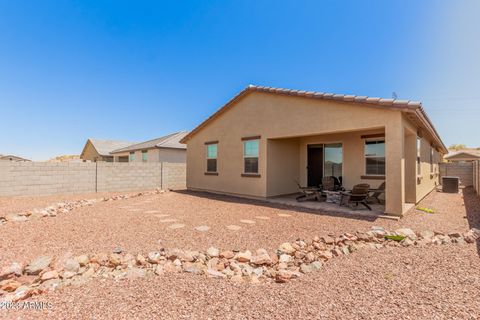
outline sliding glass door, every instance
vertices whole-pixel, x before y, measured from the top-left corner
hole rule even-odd
[[[336,177],[342,184],[343,166],[343,148],[341,143],[334,144],[322,144],[308,145],[307,162],[308,186],[317,186],[320,184],[323,177],[332,176]]]
[[[324,176],[333,176],[337,178],[342,182],[343,168],[343,148],[341,143],[334,144],[324,144]]]

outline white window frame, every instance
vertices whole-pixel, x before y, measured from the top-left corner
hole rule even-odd
[[[129,162],[134,162],[135,160],[135,152],[133,151],[134,152],[129,152]]]
[[[386,145],[386,141],[384,137],[380,138],[368,138],[364,139],[364,144],[363,142],[364,148],[363,156],[364,158],[364,170],[365,176],[382,177],[386,176],[386,167],[385,169],[385,173],[383,174],[371,174],[367,173],[367,158],[381,158],[383,157],[375,156],[367,156],[366,154],[367,142],[383,142],[384,146],[385,149]],[[384,150],[384,154],[383,158],[385,159],[385,166],[386,164],[386,156],[385,151],[387,150]]]
[[[148,160],[148,150],[142,150],[141,153],[142,158],[142,162],[147,162]],[[145,159],[144,157],[145,154]]]

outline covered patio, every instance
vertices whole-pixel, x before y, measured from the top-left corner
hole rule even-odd
[[[386,128],[368,128],[361,130],[328,133],[296,137],[270,138],[267,144],[267,197],[269,202],[337,213],[374,216],[383,216],[394,211],[396,216],[414,206],[414,200],[410,203],[401,199],[401,209],[394,210],[392,202],[389,209],[388,188],[390,182],[390,191],[395,181],[415,181],[415,158],[406,161],[404,153],[407,143],[410,150],[416,148],[415,139],[408,139],[410,135],[415,137],[414,132],[403,131],[401,137],[386,136]],[[343,190],[351,190],[354,186],[367,183],[370,189],[384,188],[379,197],[381,204],[377,201],[367,201],[373,210],[368,210],[365,206],[345,205],[341,206],[337,203],[326,202],[324,196],[318,201],[313,200],[301,202],[295,201],[299,191],[298,185],[305,187],[317,187],[322,185],[322,180],[326,177],[332,177],[339,182]],[[407,184],[403,182],[399,185],[402,190],[394,192],[396,198],[402,194],[409,193],[404,189]],[[390,170],[390,176],[387,168],[394,168],[394,161],[400,161],[403,170]]]
[[[369,202],[369,206],[373,209],[370,211],[360,205],[358,206],[352,205],[348,206],[344,205],[340,206],[339,204],[327,202],[323,199],[319,201],[304,201],[300,202],[296,200],[297,196],[301,195],[300,193],[288,195],[268,198],[266,201],[273,204],[289,206],[294,208],[307,209],[313,211],[317,211],[320,213],[344,215],[347,216],[361,216],[375,218],[383,218],[396,220],[400,217],[385,214],[385,205],[380,203],[375,203]],[[414,207],[412,203],[408,208]]]

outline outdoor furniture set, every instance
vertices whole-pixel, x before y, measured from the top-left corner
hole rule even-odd
[[[356,207],[360,204],[364,206],[369,210],[372,210],[368,202],[369,199],[375,199],[379,204],[382,203],[380,196],[385,193],[385,181],[377,189],[371,189],[369,184],[356,184],[350,191],[346,191],[342,186],[338,178],[330,176],[323,178],[321,186],[315,187],[302,187],[296,180],[299,190],[302,194],[296,198],[297,202],[311,200],[319,201],[325,197],[325,202],[340,204],[339,206],[345,205],[349,206],[352,202]]]

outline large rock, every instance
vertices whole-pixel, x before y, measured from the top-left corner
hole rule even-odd
[[[12,292],[14,291],[22,285],[21,283],[13,279],[8,279],[0,282],[0,290],[6,291],[8,292]]]
[[[147,256],[148,263],[149,262],[155,264],[157,264],[160,260],[161,254],[158,252],[149,252]]]
[[[14,276],[21,276],[23,272],[24,268],[24,265],[20,263],[14,262],[9,266],[5,267],[0,270],[0,281]]]
[[[59,276],[58,272],[55,270],[51,270],[42,274],[41,279],[42,282],[45,281],[53,279],[57,279]]]
[[[396,229],[395,232],[396,234],[402,236],[407,237],[414,241],[418,238],[417,237],[415,233],[412,229],[406,228]]]
[[[232,251],[229,250],[221,252],[219,256],[222,258],[229,259],[233,258],[235,255],[236,254]]]
[[[288,254],[292,254],[296,251],[294,247],[288,242],[284,242],[286,243],[281,244],[279,248],[277,249],[281,252]]]
[[[207,251],[207,254],[211,257],[218,257],[220,253],[218,249],[214,247],[210,247]]]
[[[480,236],[480,230],[476,229],[472,229],[468,231],[464,234],[464,240],[468,243],[475,243],[478,238],[479,240]]]
[[[276,282],[283,283],[288,282],[294,275],[293,271],[284,269],[282,269],[277,272],[275,279]]]
[[[64,267],[64,271],[72,272],[76,273],[79,271],[80,267],[80,265],[78,261],[74,259],[68,259],[65,263]]]
[[[52,257],[46,256],[40,256],[35,259],[25,268],[25,272],[30,275],[37,275],[51,264],[52,260]]]
[[[325,260],[329,260],[329,259],[333,258],[333,256],[332,252],[328,251],[322,251],[318,252],[319,259],[320,258]]]
[[[252,257],[250,262],[253,264],[258,265],[270,265],[272,264],[272,260],[269,254],[268,253],[265,253]]]
[[[424,230],[420,232],[419,233],[420,238],[425,239],[431,241],[435,235],[435,233],[433,231],[429,230]]]
[[[237,253],[236,258],[237,261],[242,262],[250,262],[252,255],[250,251],[248,250],[244,252],[241,252]]]
[[[86,266],[89,262],[89,260],[88,255],[82,255],[75,257],[75,258],[80,265],[81,266]]]
[[[287,264],[293,261],[293,257],[287,254],[283,254],[281,255],[280,255],[279,259],[279,263],[282,263]]]

